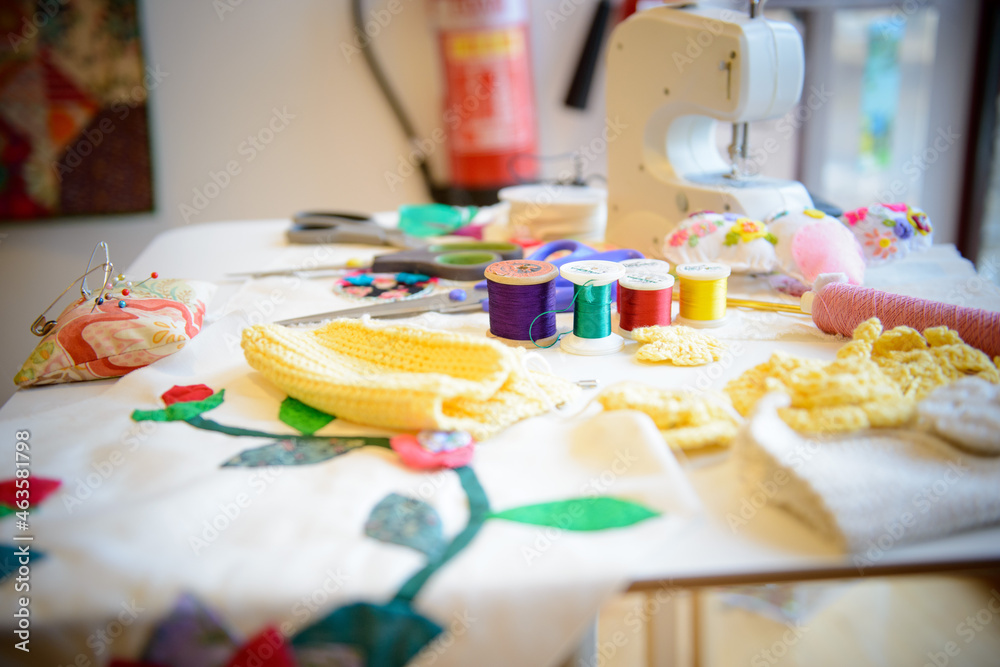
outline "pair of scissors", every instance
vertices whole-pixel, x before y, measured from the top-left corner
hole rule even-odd
[[[370,305],[328,312],[280,321],[276,324],[287,325],[316,323],[333,318],[359,317],[366,314],[376,318],[409,316],[431,311],[446,313],[460,313],[478,310],[489,311],[487,283],[484,279],[471,290],[458,289],[425,297]],[[599,252],[577,241],[565,240],[547,243],[535,250],[528,258],[546,262],[550,256],[558,252],[569,251],[567,255],[553,260],[549,263],[559,266],[569,262],[587,259],[596,259],[608,261],[620,261],[644,257],[639,251],[627,249]],[[556,311],[565,311],[571,308],[574,296],[573,284],[561,277],[556,279]]]
[[[494,262],[523,258],[523,249],[518,244],[503,242],[458,242],[456,243],[436,243],[422,248],[379,255],[374,258],[370,268],[373,273],[390,273],[401,272],[421,274],[457,281],[472,281],[482,279],[486,268]]]
[[[347,244],[386,245],[401,248],[417,248],[425,243],[396,229],[391,229],[380,226],[371,216],[344,212],[303,211],[295,214],[292,219],[292,227],[286,231],[286,238],[290,243],[303,244]]]

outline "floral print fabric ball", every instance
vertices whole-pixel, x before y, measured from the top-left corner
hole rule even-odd
[[[867,263],[876,264],[904,257],[910,253],[928,248],[932,243],[932,226],[926,214],[921,210],[904,203],[873,204],[872,205],[845,212],[840,218],[841,222],[851,230],[861,244]]]

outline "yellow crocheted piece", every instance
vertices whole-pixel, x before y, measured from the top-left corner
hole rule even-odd
[[[671,326],[655,326],[643,327],[632,330],[631,335],[633,339],[642,344],[635,355],[637,360],[647,362],[657,362],[666,361],[678,366],[691,366],[702,365],[719,360],[726,348],[725,344],[713,336],[686,326],[675,325]]]
[[[712,446],[728,446],[737,432],[738,424],[728,408],[729,402],[725,396],[717,395],[700,396],[680,390],[655,388],[640,383],[624,382],[608,388],[597,397],[598,402],[607,410],[637,410],[650,416],[671,448],[677,450],[694,450]]]
[[[943,326],[925,329],[923,335],[910,327],[898,327],[883,333],[881,323],[874,318],[859,325],[854,332],[854,339],[838,352],[838,358],[871,358],[896,384],[907,398],[922,400],[935,389],[967,376],[976,376],[995,384],[1000,382],[1000,375],[994,362],[983,352],[964,343],[958,333]]]
[[[829,362],[795,357],[778,352],[767,362],[750,369],[727,385],[725,389],[739,413],[747,415],[761,396],[772,390],[783,391],[791,396],[791,405],[778,411],[785,422],[798,431],[820,433],[846,432],[871,427],[896,427],[904,425],[913,417],[916,403],[936,388],[973,374],[994,383],[1000,382],[1000,374],[987,355],[963,343],[957,333],[944,327],[928,328],[923,335],[908,327],[898,327],[885,333],[878,319],[873,318],[859,325],[854,331],[853,340],[839,350],[835,361]]]
[[[244,330],[242,345],[247,362],[288,395],[319,410],[356,423],[401,430],[466,430],[479,440],[486,439],[519,420],[540,414],[575,398],[580,388],[558,377],[525,369],[520,359],[524,351],[508,348],[496,341],[455,333],[429,330],[413,326],[378,326],[365,319],[340,319],[312,331],[300,331],[276,325],[259,325]]]

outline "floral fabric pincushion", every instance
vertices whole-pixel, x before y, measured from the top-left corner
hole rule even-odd
[[[926,214],[921,210],[903,203],[876,204],[846,212],[839,218],[853,233],[861,246],[868,264],[873,265],[902,258],[911,252],[927,249],[932,245],[932,226]]]
[[[60,314],[53,329],[43,337],[14,378],[14,383],[22,387],[118,377],[177,351],[201,330],[207,302],[216,287],[208,283],[173,279],[152,279],[132,288],[123,308],[118,306],[118,299],[109,300],[97,306],[92,300],[74,302]]]
[[[763,223],[737,214],[703,211],[689,216],[665,239],[663,246],[664,257],[674,265],[704,262],[720,262],[731,268],[734,273],[770,273],[778,267],[774,246],[777,241]]]

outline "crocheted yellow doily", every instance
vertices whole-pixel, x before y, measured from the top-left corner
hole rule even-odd
[[[870,427],[894,427],[903,425],[913,417],[916,403],[937,387],[948,384],[962,377],[974,375],[994,383],[1000,382],[1000,375],[995,364],[982,352],[964,343],[957,333],[944,327],[928,328],[923,335],[910,327],[899,327],[884,333],[878,318],[872,318],[855,328],[852,341],[839,350],[835,361],[831,362],[800,358],[777,352],[765,363],[750,369],[738,378],[729,382],[725,389],[737,410],[747,416],[759,398],[769,391],[780,390],[791,395],[791,406],[778,411],[784,421],[797,430],[805,432],[844,432]]]
[[[680,390],[656,388],[634,382],[624,382],[608,388],[597,397],[598,402],[607,410],[637,410],[650,416],[671,448],[679,450],[693,450],[711,446],[728,446],[736,434],[737,422],[726,408],[730,401],[724,396],[701,396]]]
[[[666,361],[678,366],[692,366],[706,364],[720,359],[727,346],[712,335],[685,326],[674,325],[670,326],[651,326],[634,329],[631,333],[632,338],[642,344],[636,353],[636,360],[650,362]]]
[[[552,375],[526,370],[521,361],[523,350],[508,348],[496,341],[457,333],[429,330],[413,326],[381,326],[364,319],[340,319],[312,331],[301,331],[276,325],[257,325],[243,331],[242,345],[247,362],[287,394],[312,407],[350,421],[386,428],[408,430],[465,430],[481,441],[521,419],[537,415],[574,398],[580,390],[576,385]]]

